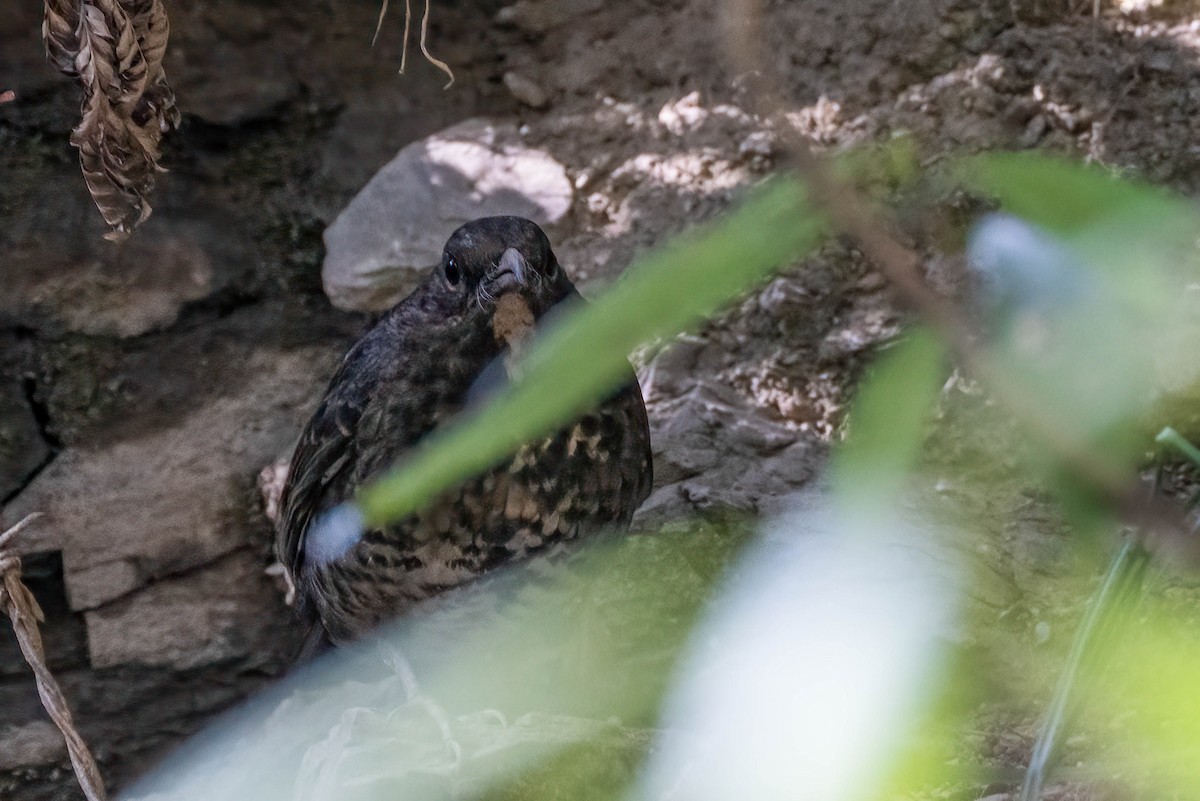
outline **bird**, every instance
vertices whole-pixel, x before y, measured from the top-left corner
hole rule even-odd
[[[601,530],[628,527],[635,511],[652,491],[653,470],[648,419],[638,380],[631,366],[622,384],[567,425],[438,496],[414,514],[343,541],[325,536],[317,521],[337,509],[426,438],[518,376],[521,349],[562,310],[582,300],[540,227],[523,217],[483,217],[462,225],[449,236],[439,263],[408,296],[383,315],[347,352],[295,447],[281,501],[274,550],[295,591],[300,618],[309,625],[309,640],[341,645],[362,638],[382,622],[400,616],[420,602],[496,568]]]

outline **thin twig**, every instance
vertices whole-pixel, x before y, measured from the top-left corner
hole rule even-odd
[[[454,75],[448,64],[431,55],[427,47],[428,24],[430,17],[430,0],[426,0],[424,12],[422,17],[419,44],[422,53],[428,62],[447,74],[449,81],[443,88],[448,90],[455,80]],[[405,74],[407,59],[407,51],[411,28],[411,0],[405,0],[405,21],[400,66],[398,71],[401,75]],[[372,41],[373,47],[379,36],[389,5],[389,0],[383,0]]]
[[[411,24],[411,0],[405,0],[405,22],[403,38],[403,43],[399,73],[404,74],[406,65],[407,47],[410,36]]]
[[[900,299],[938,333],[965,368],[988,385],[994,397],[1073,473],[1091,485],[1121,517],[1141,530],[1154,534],[1146,544],[1155,551],[1194,563],[1200,562],[1197,543],[1176,508],[1160,497],[1147,498],[1138,479],[1128,475],[1103,454],[1070,434],[1071,427],[1020,389],[1022,383],[971,334],[971,326],[952,302],[930,289],[921,272],[919,255],[901,243],[855,189],[836,179],[814,153],[806,139],[785,122],[783,102],[768,77],[761,55],[765,51],[759,0],[731,0],[729,26],[731,55],[758,108],[753,109],[764,118],[778,120],[790,162],[814,196],[815,206],[825,212],[836,228],[856,239],[867,257],[891,283]]]
[[[68,703],[59,686],[46,664],[45,655],[38,624],[44,620],[44,615],[33,596],[21,580],[21,560],[11,544],[19,533],[39,517],[39,512],[27,516],[0,535],[0,603],[9,617],[22,653],[34,674],[39,696],[43,706],[63,735],[77,780],[88,801],[105,801],[107,797],[103,782],[94,759],[86,743],[75,727]]]
[[[442,89],[449,89],[453,84],[455,79],[452,71],[446,63],[432,56],[429,52],[426,45],[427,31],[430,14],[430,0],[425,0],[425,8],[421,23],[421,31],[419,43],[422,53],[429,62],[440,69],[448,75],[449,81]]]
[[[381,31],[382,27],[389,5],[389,0],[383,0],[377,20],[377,25],[371,42],[371,46],[374,47]],[[405,45],[407,42],[407,36],[405,39]]]

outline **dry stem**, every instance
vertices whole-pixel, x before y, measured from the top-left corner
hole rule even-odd
[[[450,67],[444,62],[431,55],[427,47],[428,25],[430,16],[430,0],[426,0],[424,12],[422,17],[419,44],[422,53],[428,62],[447,74],[449,80],[443,88],[448,89],[455,81],[454,75]],[[407,51],[411,28],[411,0],[405,0],[405,23],[402,46],[401,61],[398,73],[404,75],[406,67]],[[372,40],[373,47],[379,36],[389,5],[389,0],[383,0]]]
[[[17,534],[39,517],[39,512],[27,516],[0,535],[0,603],[9,617],[22,653],[34,674],[39,696],[44,708],[63,734],[76,777],[88,801],[105,801],[106,795],[103,781],[87,744],[74,726],[69,706],[58,684],[45,662],[45,655],[38,624],[44,620],[44,615],[33,596],[21,580],[21,561],[12,545]]]

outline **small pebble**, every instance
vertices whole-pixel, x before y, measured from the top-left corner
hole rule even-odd
[[[549,103],[549,97],[546,91],[538,84],[532,80],[515,72],[509,71],[504,74],[502,79],[505,86],[514,97],[522,103],[536,109],[545,108]]]

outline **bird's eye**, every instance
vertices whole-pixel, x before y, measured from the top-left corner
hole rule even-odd
[[[446,264],[444,271],[447,282],[452,286],[457,286],[461,279],[461,272],[455,260],[450,258]]]

